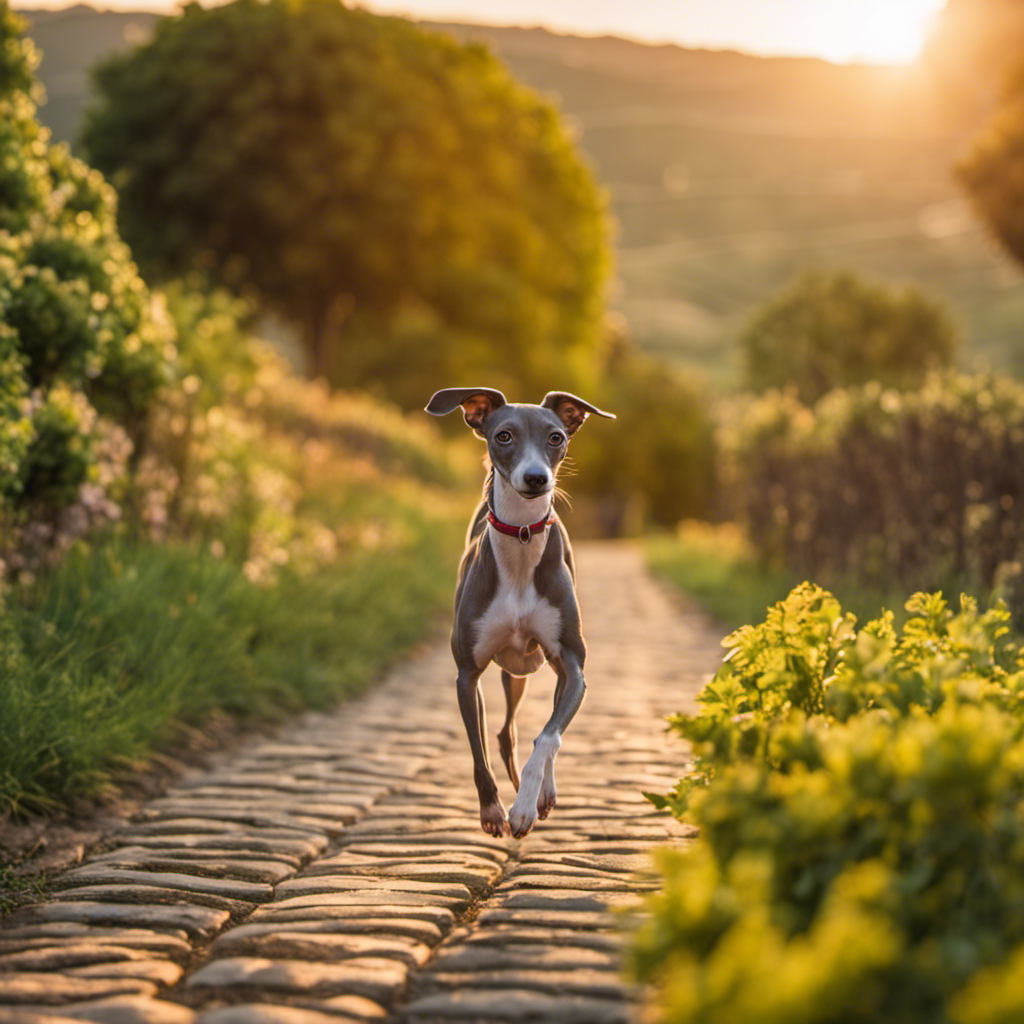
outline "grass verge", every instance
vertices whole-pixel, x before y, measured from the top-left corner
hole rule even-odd
[[[306,575],[282,571],[272,585],[251,583],[240,566],[195,545],[116,545],[74,553],[21,600],[9,600],[0,629],[0,716],[5,741],[0,747],[0,810],[17,813],[57,809],[102,792],[116,770],[141,759],[170,738],[176,722],[199,724],[215,711],[267,719],[306,707],[321,708],[368,685],[392,658],[431,628],[449,597],[460,531],[405,507],[392,522],[393,544],[373,550],[357,550],[344,560]]]
[[[241,562],[214,555],[209,544],[115,542],[76,549],[29,590],[8,590],[0,621],[0,834],[20,818],[19,833],[70,810],[87,819],[98,798],[117,794],[149,773],[138,773],[157,752],[174,750],[188,728],[215,722],[222,731],[226,714],[240,726],[273,723],[302,708],[325,709],[367,687],[406,649],[445,622],[462,535],[463,495],[391,479],[347,494],[345,525],[354,534],[346,552],[313,570],[286,568],[255,583]],[[0,840],[0,916],[46,895],[47,872],[35,869],[32,853]]]
[[[730,523],[715,525],[686,520],[675,534],[654,536],[645,542],[645,553],[648,569],[694,599],[731,629],[763,620],[767,608],[782,600],[801,580],[776,568],[762,564],[738,527]],[[842,580],[822,581],[821,585],[832,591],[846,609],[854,613],[861,624],[877,617],[883,608],[893,611],[898,625],[905,619],[904,604],[911,594],[869,588]]]

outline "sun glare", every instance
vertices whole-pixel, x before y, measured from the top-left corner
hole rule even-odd
[[[655,43],[675,43],[682,46],[740,50],[761,55],[813,55],[830,61],[898,64],[911,62],[919,56],[932,22],[946,0],[345,0],[378,12],[402,14],[417,19],[505,25],[541,25],[558,32],[588,35],[612,34]],[[105,0],[104,8],[171,12],[185,0]],[[59,6],[61,0],[19,0],[17,6],[24,8]],[[199,0],[206,7],[226,0]]]
[[[370,9],[406,14],[417,18],[500,24],[543,25],[555,31],[585,34],[616,34],[651,42],[673,42],[684,46],[737,49],[764,55],[809,55],[839,62],[907,63],[920,54],[931,20],[943,6],[945,0],[584,0],[392,0],[359,0]]]
[[[942,5],[941,0],[862,0],[855,4],[831,3],[818,0],[815,6],[819,13],[813,24],[815,41],[807,37],[808,49],[827,59],[843,62],[857,61],[862,62],[896,64],[912,62],[919,57],[933,20]]]

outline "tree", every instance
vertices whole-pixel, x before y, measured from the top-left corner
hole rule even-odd
[[[594,400],[618,417],[602,434],[599,444],[589,439],[570,453],[567,489],[584,518],[580,526],[606,536],[636,535],[652,525],[674,528],[683,518],[706,518],[711,511],[715,479],[716,450],[713,418],[707,390],[686,370],[639,351],[613,320],[608,326],[607,354]]]
[[[32,73],[37,56],[6,0],[0,0],[0,543],[7,554],[27,526],[44,542],[60,542],[61,518],[74,508],[78,532],[113,510],[112,495],[144,448],[151,404],[173,370],[175,332],[147,291],[117,232],[113,192],[97,172],[70,156],[65,146],[49,146],[49,136],[34,117],[38,88]]]
[[[1024,63],[1020,63],[1016,74],[1007,80],[1002,106],[997,109],[974,141],[971,149],[959,162],[956,169],[958,179],[967,192],[973,207],[1013,258],[1024,263]]]
[[[554,372],[582,364],[599,336],[607,253],[604,200],[551,107],[515,83],[489,51],[330,0],[238,0],[206,11],[194,3],[160,24],[150,44],[106,64],[96,75],[101,100],[88,117],[82,141],[91,159],[110,176],[120,193],[121,226],[143,266],[168,275],[199,266],[294,323],[301,333],[311,371],[345,384],[365,383],[383,370],[397,378],[420,370],[436,385],[438,365],[472,365],[475,351],[510,366],[513,383],[549,386]],[[391,359],[387,339],[399,337],[403,363]]]
[[[831,389],[877,380],[888,386],[909,387],[919,385],[927,372],[950,364],[956,344],[956,330],[947,311],[915,286],[898,289],[867,281],[848,271],[804,273],[754,314],[740,338],[748,386],[756,390],[793,385],[804,403],[812,403]]]

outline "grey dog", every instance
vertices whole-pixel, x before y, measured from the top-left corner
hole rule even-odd
[[[546,818],[557,801],[553,767],[565,730],[582,703],[586,687],[583,672],[586,651],[575,590],[575,566],[567,532],[552,509],[557,469],[565,456],[569,440],[590,414],[615,418],[568,392],[550,392],[539,405],[508,403],[501,392],[490,388],[448,388],[435,393],[425,411],[441,417],[462,406],[466,422],[488,444],[489,467],[483,500],[472,519],[458,576],[451,646],[457,668],[458,701],[472,752],[482,828],[491,835],[525,836],[539,818]],[[557,673],[553,712],[537,739],[520,777],[517,761],[515,715],[525,691],[527,678],[547,660]],[[485,712],[479,677],[492,659],[499,666],[506,699],[506,721],[498,736],[501,757],[518,795],[506,816],[487,754]]]

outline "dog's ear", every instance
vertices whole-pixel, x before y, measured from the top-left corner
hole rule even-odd
[[[595,414],[602,417],[615,419],[615,415],[600,409],[570,393],[560,392],[550,392],[545,397],[541,405],[545,408],[551,409],[562,421],[568,434],[572,435],[578,430],[589,414]]]
[[[436,416],[447,415],[460,406],[463,408],[466,423],[482,436],[484,423],[494,410],[506,404],[506,399],[502,393],[494,389],[479,388],[448,388],[436,392],[426,406],[425,411]]]

